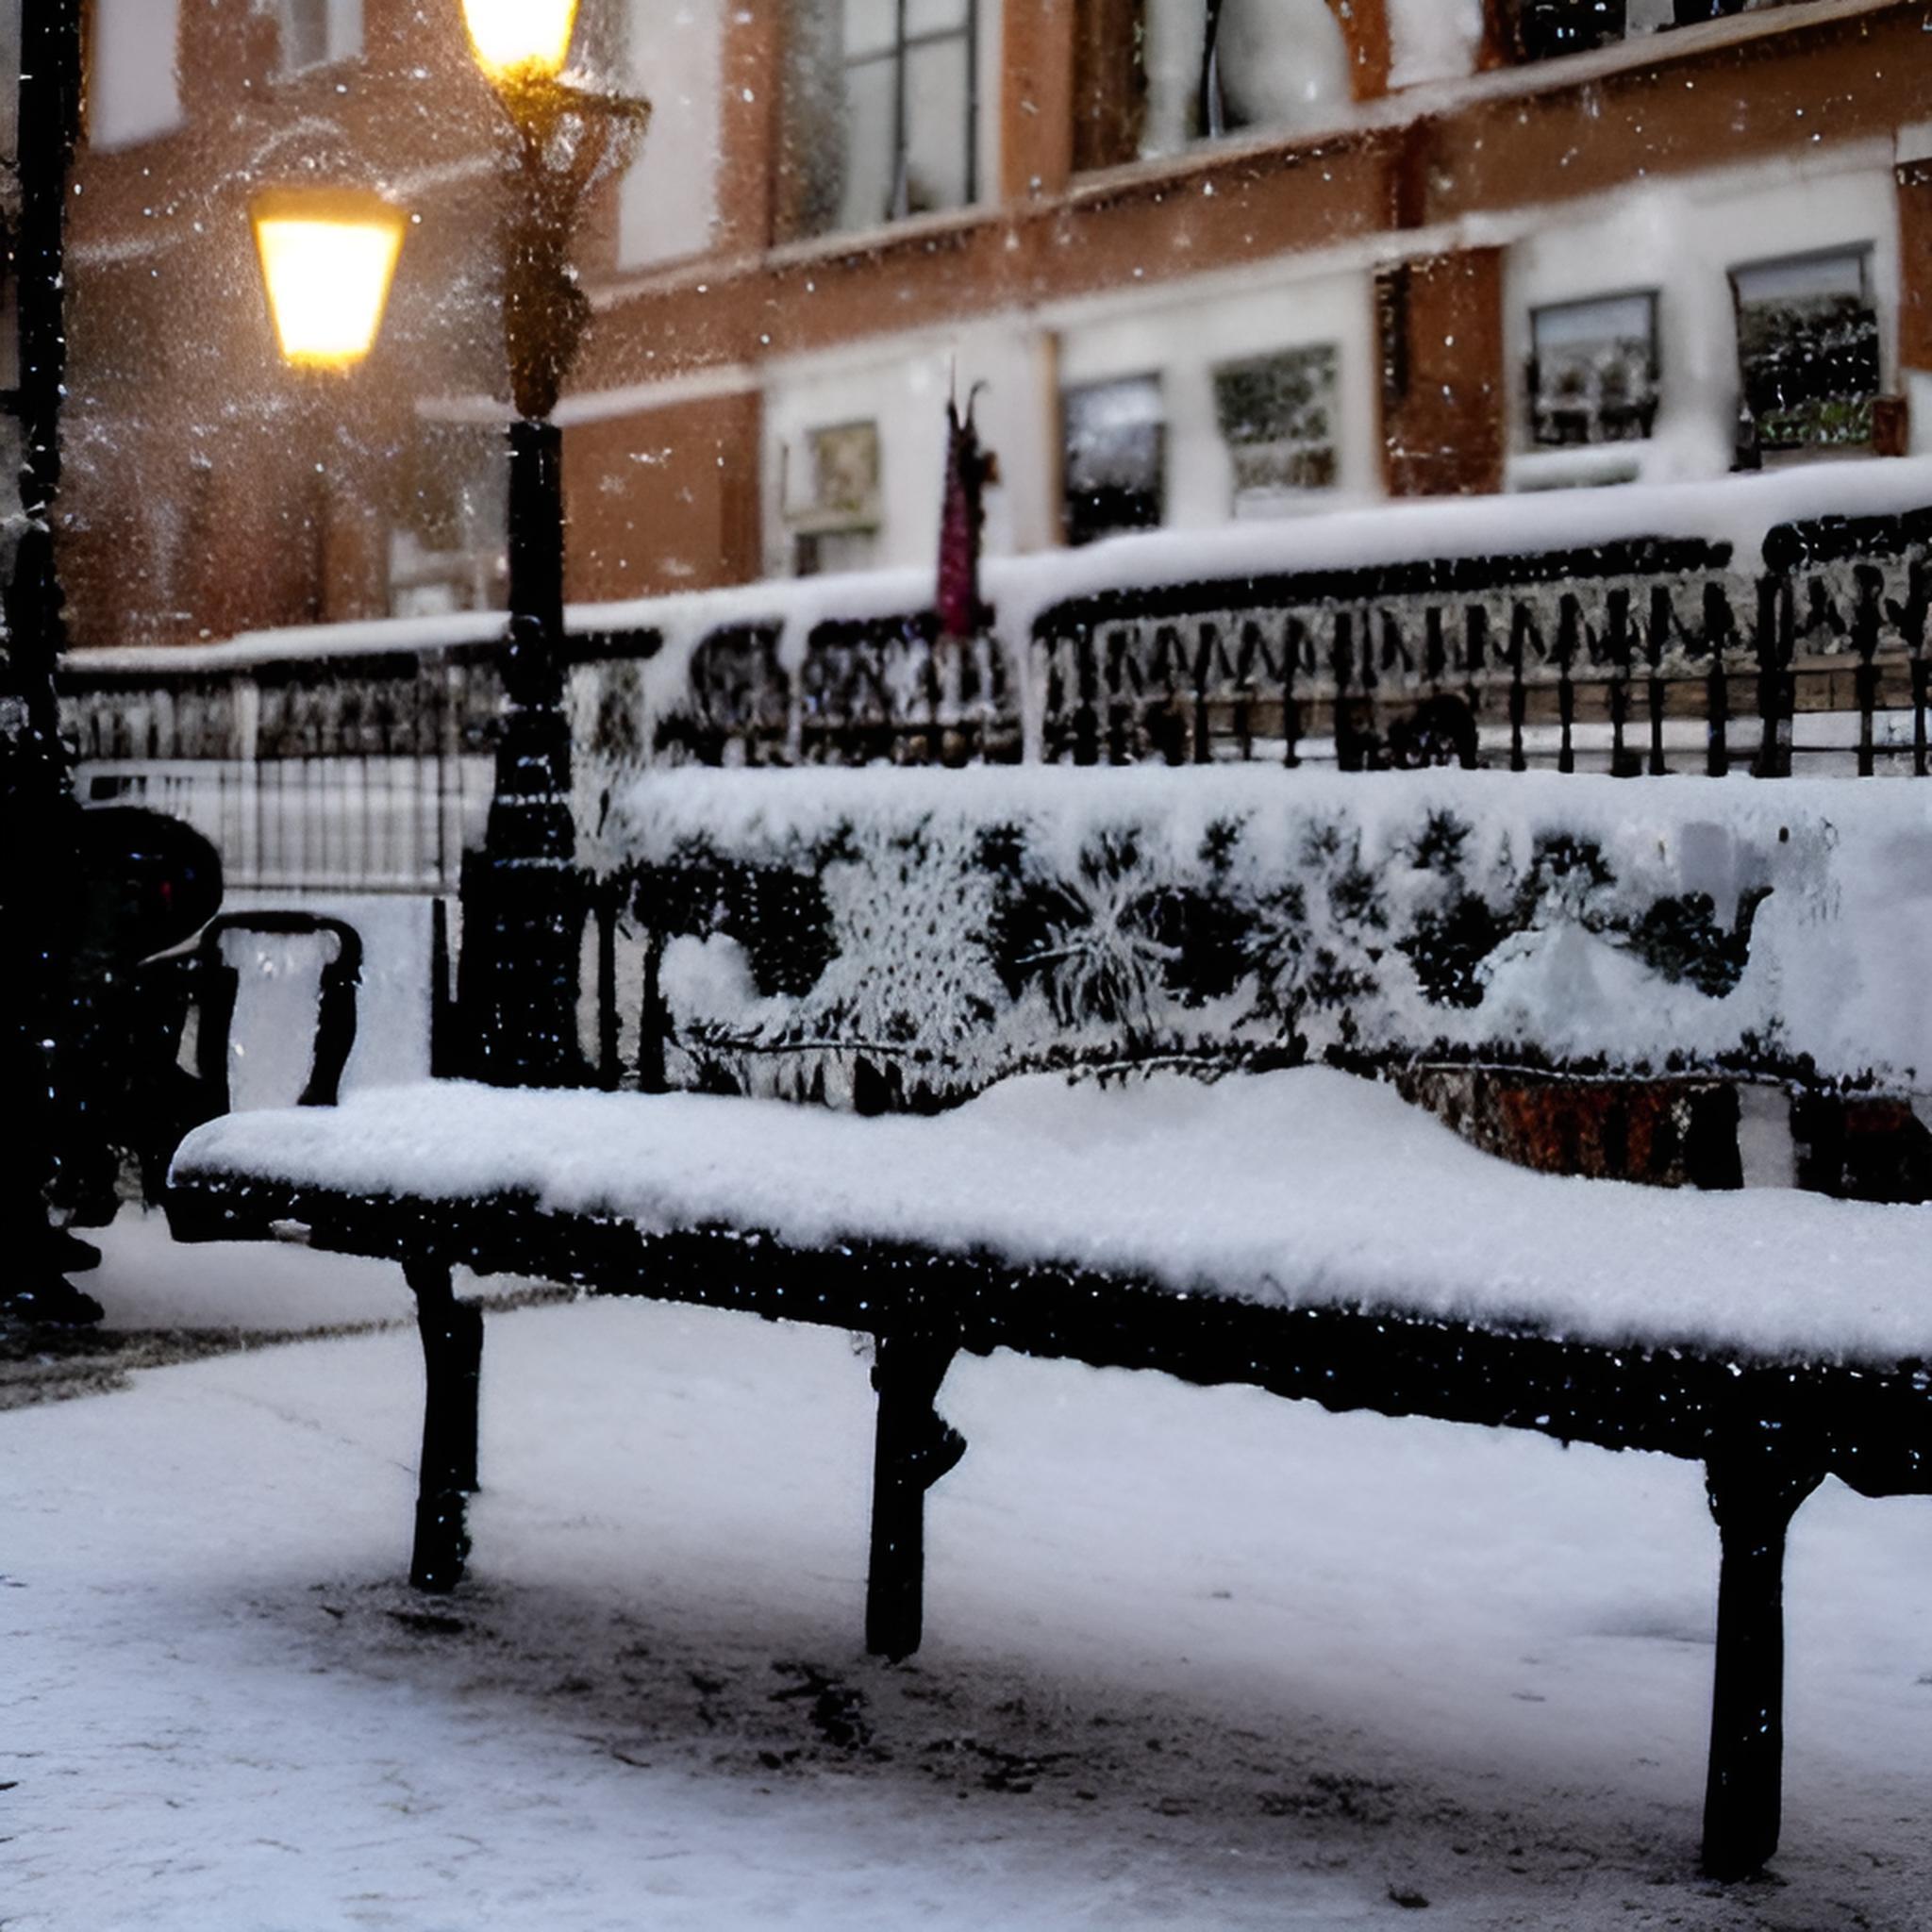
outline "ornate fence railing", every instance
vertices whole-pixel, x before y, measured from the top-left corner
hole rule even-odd
[[[1324,569],[1135,572],[1143,581],[1093,585],[1111,558],[1083,552],[1086,584],[1064,595],[1065,561],[1036,558],[988,570],[995,610],[985,634],[963,644],[938,640],[932,612],[919,608],[916,577],[812,588],[778,583],[625,611],[623,624],[573,632],[571,700],[586,826],[627,772],[662,764],[1332,761],[1346,769],[1455,760],[1524,770],[1926,775],[1932,682],[1932,508],[1782,521],[1752,537],[1640,537]],[[75,658],[64,675],[64,701],[85,797],[144,799],[203,825],[224,849],[233,880],[255,887],[453,890],[462,851],[481,837],[501,692],[491,637],[453,642],[293,656],[297,635],[262,651]],[[1320,530],[1307,525],[1290,548],[1306,557]]]
[[[1347,769],[1441,760],[1561,770],[1874,773],[1927,770],[1927,611],[1932,593],[1932,509],[1860,518],[1828,517],[1774,526],[1747,568],[1728,539],[1645,537],[1536,552],[1196,578],[1108,589],[1046,604],[1020,644],[936,645],[929,612],[817,623],[788,654],[782,619],[720,627],[691,649],[684,691],[661,704],[646,759],[730,764],[944,762],[1033,757],[1077,763],[1333,760]]]
[[[1623,774],[1682,769],[1789,775],[1795,757],[1826,756],[1864,776],[1887,766],[1927,774],[1927,615],[1932,604],[1932,510],[1780,525],[1765,539],[1761,570],[1740,573],[1728,541],[1641,540],[1549,554],[1190,583],[1069,600],[1041,614],[1032,644],[1044,692],[1044,756],[1079,763],[1330,756],[1344,768],[1459,759],[1574,771],[1586,761]],[[1699,748],[1690,761],[1673,725],[1690,727]]]
[[[827,619],[810,627],[796,668],[787,660],[782,622],[731,625],[701,638],[690,655],[687,691],[681,703],[675,696],[652,738],[653,760],[760,764],[960,763],[1018,761],[1023,754],[1023,724],[1016,681],[997,640],[986,634],[962,645],[937,643],[937,619],[928,609],[878,616]]]
[[[493,641],[412,649],[322,651],[311,657],[183,651],[71,658],[60,676],[63,717],[83,801],[145,804],[192,823],[218,844],[231,885],[256,890],[455,891],[463,851],[480,840],[491,789],[491,758],[503,696]],[[574,658],[618,661],[631,641],[605,632],[573,638]]]

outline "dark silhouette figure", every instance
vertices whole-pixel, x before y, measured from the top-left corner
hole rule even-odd
[[[62,1278],[98,1264],[99,1252],[69,1231],[72,1225],[103,1226],[114,1217],[122,1154],[175,1138],[204,1110],[175,1059],[192,989],[186,974],[143,975],[140,966],[189,940],[220,908],[220,859],[208,841],[185,824],[148,810],[114,808],[74,813],[68,826],[74,857],[71,872],[35,895],[55,924],[40,953],[53,980],[48,1038],[33,1043],[8,1030],[13,1051],[35,1064],[10,1070],[9,1090],[30,1095],[18,1158],[8,1163],[6,1215],[17,1259],[0,1294],[0,1311],[43,1322],[81,1324],[99,1320],[100,1305]]]

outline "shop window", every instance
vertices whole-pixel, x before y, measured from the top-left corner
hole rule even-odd
[[[1659,374],[1657,294],[1644,292],[1553,305],[1536,309],[1531,317],[1532,349],[1529,376],[1533,441],[1540,445],[1596,444],[1641,440],[1651,435],[1657,411]]]
[[[1337,466],[1334,434],[1338,352],[1332,343],[1307,346],[1222,366],[1213,375],[1219,425],[1233,461],[1235,515],[1261,515],[1302,493],[1334,487]]]
[[[1879,326],[1872,293],[1870,251],[1859,249],[1754,264],[1733,271],[1742,395],[1742,434],[1757,453],[1870,445],[1881,377]]]
[[[1159,377],[1146,375],[1069,389],[1063,396],[1063,474],[1065,530],[1068,543],[1080,544],[1124,531],[1158,527],[1164,520],[1165,425]]]
[[[799,577],[868,568],[875,561],[881,509],[881,458],[877,423],[865,420],[811,429],[804,440],[806,489],[797,502],[786,491],[786,521],[791,533],[792,573]]]

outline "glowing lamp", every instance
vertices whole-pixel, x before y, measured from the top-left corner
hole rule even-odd
[[[567,61],[580,0],[463,0],[463,12],[475,58],[487,77],[500,92],[558,79]]]
[[[381,325],[408,224],[407,214],[374,193],[325,190],[267,192],[251,205],[251,218],[273,319],[282,356],[292,366],[344,371],[367,357]]]

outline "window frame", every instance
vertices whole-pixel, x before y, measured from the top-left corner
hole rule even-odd
[[[1528,351],[1526,365],[1528,448],[1535,451],[1606,448],[1651,441],[1662,402],[1662,288],[1654,285],[1607,290],[1597,293],[1532,304],[1528,311]],[[1562,311],[1607,306],[1641,300],[1648,305],[1648,372],[1652,387],[1647,410],[1640,410],[1641,435],[1624,437],[1585,438],[1578,442],[1541,434],[1542,350],[1537,338],[1541,318]]]
[[[793,578],[826,574],[825,553],[868,539],[874,550],[884,525],[885,437],[878,417],[842,417],[838,420],[808,425],[780,443],[780,511],[787,541],[786,571]],[[854,439],[870,444],[871,474],[869,490],[862,497],[829,501],[824,492],[826,450],[836,439]],[[795,502],[790,491],[794,447],[802,458],[810,494]],[[834,570],[872,567],[841,562],[830,566]]]
[[[1217,432],[1230,460],[1232,483],[1231,513],[1236,519],[1274,513],[1300,501],[1330,495],[1339,486],[1341,456],[1339,424],[1343,343],[1337,340],[1308,340],[1218,361],[1208,370],[1214,398]],[[1292,435],[1238,438],[1230,434],[1230,383],[1290,369],[1312,372],[1306,377],[1312,392],[1305,407],[1321,410],[1324,433],[1319,440]],[[1241,451],[1274,453],[1293,462],[1325,461],[1325,477],[1274,483],[1241,483]]]
[[[1886,395],[1886,338],[1877,271],[1879,248],[1876,239],[1869,238],[1733,262],[1724,271],[1732,297],[1734,323],[1733,345],[1737,363],[1740,426],[1752,425],[1748,451],[1740,446],[1740,458],[1750,466],[1768,454],[1774,458],[1800,460],[1820,454],[1870,452],[1876,443],[1876,424],[1869,425],[1864,439],[1854,441],[1827,437],[1765,445],[1758,440],[1760,417],[1751,408],[1750,377],[1745,359],[1744,323],[1747,301],[1740,279],[1773,270],[1797,270],[1839,261],[1857,262],[1858,277],[1857,300],[1873,324],[1872,388],[1867,406],[1876,405]]]
[[[858,69],[891,62],[893,96],[890,200],[879,222],[890,224],[908,219],[913,212],[909,207],[908,84],[909,57],[920,49],[963,42],[966,60],[966,90],[961,134],[965,144],[965,207],[976,206],[981,197],[979,125],[981,113],[981,0],[961,0],[965,15],[962,25],[908,34],[908,11],[913,0],[894,0],[891,40],[882,49],[841,58],[841,77],[849,76]],[[875,224],[866,223],[849,232],[858,232]]]
[[[1058,402],[1060,486],[1058,508],[1063,543],[1077,548],[1110,537],[1165,528],[1170,508],[1171,423],[1166,378],[1158,368],[1128,371],[1069,383],[1060,388]],[[1159,414],[1153,424],[1155,471],[1152,493],[1155,514],[1151,522],[1111,523],[1089,528],[1073,515],[1075,496],[1092,497],[1101,493],[1091,490],[1076,491],[1073,486],[1069,458],[1074,412],[1079,399],[1104,391],[1149,386],[1159,400]]]

